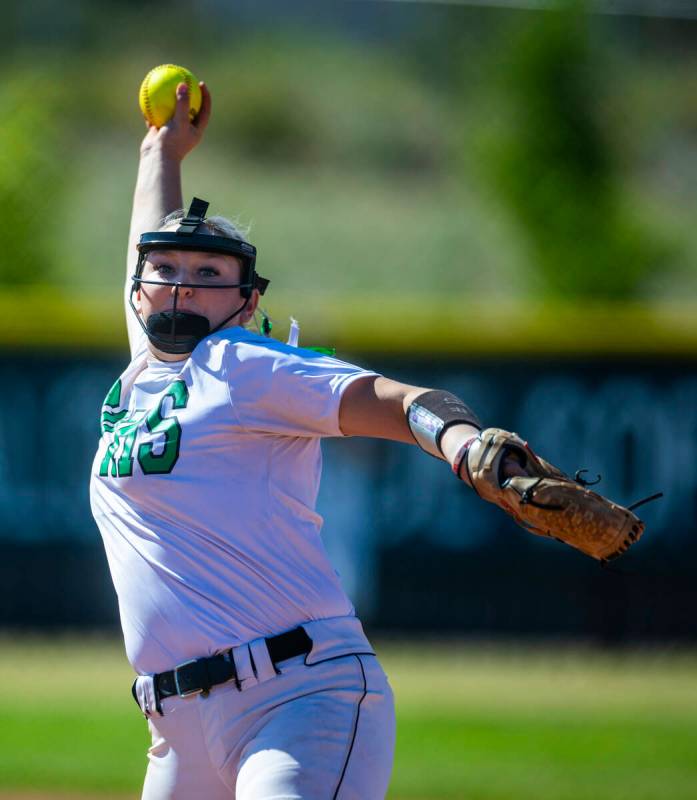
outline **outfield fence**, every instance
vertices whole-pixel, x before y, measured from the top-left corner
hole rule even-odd
[[[376,440],[327,440],[319,509],[326,519],[323,534],[328,551],[361,615],[380,629],[449,631],[458,633],[593,637],[612,642],[646,638],[694,638],[697,607],[697,539],[693,530],[697,504],[697,362],[675,358],[524,358],[482,357],[464,362],[426,362],[370,354],[350,357],[386,374],[421,385],[444,387],[466,398],[486,422],[518,431],[543,454],[571,474],[580,467],[603,476],[600,490],[624,505],[661,490],[665,498],[641,509],[648,526],[644,539],[611,571],[555,542],[528,535],[453,479],[446,467],[413,447]],[[35,354],[3,357],[0,379],[0,625],[44,627],[116,625],[117,611],[99,536],[89,511],[87,484],[98,433],[98,412],[104,395],[123,365],[123,358],[78,355],[48,356]]]

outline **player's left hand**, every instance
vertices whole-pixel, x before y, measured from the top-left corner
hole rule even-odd
[[[200,110],[192,122],[189,117],[189,94],[187,85],[183,82],[177,85],[176,96],[176,106],[174,116],[159,129],[154,126],[147,126],[148,130],[141,145],[141,155],[159,148],[166,157],[176,161],[181,162],[187,154],[199,144],[210,119],[212,104],[210,92],[204,82],[198,83],[201,89],[202,101]]]
[[[557,539],[598,560],[606,561],[623,553],[641,537],[645,524],[629,509],[616,504],[589,489],[581,477],[573,479],[536,455],[517,434],[492,427],[483,431],[470,445],[465,460],[468,481],[481,497],[500,506],[519,524],[533,533]]]

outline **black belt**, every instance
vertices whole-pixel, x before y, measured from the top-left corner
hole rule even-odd
[[[160,699],[176,695],[183,697],[200,693],[207,695],[211,687],[234,679],[239,689],[239,683],[231,649],[221,654],[196,659],[180,664],[173,670],[154,675],[154,686],[158,707]],[[301,626],[290,631],[265,639],[271,661],[274,665],[287,659],[309,653],[312,646],[312,640]]]

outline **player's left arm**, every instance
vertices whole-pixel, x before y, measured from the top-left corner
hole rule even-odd
[[[382,377],[366,377],[353,382],[346,388],[340,405],[339,424],[343,434],[383,438],[417,444],[425,451],[448,462],[456,475],[474,489],[480,497],[499,506],[530,532],[560,540],[601,561],[606,561],[626,551],[643,534],[644,524],[631,510],[646,500],[625,508],[588,489],[581,470],[573,479],[541,458],[517,434],[496,428],[483,428],[476,415],[464,402],[449,392],[407,385]]]
[[[406,384],[381,376],[368,376],[354,381],[345,390],[340,404],[339,423],[342,433],[347,436],[360,436],[387,439],[412,444],[418,444],[409,423],[409,409],[417,399],[433,389]],[[473,412],[463,414],[471,421],[451,424],[446,428],[433,454],[447,461],[451,466],[458,452],[465,443],[478,435],[481,427]],[[517,462],[513,459],[511,469],[515,471]],[[519,470],[510,474],[521,474]]]

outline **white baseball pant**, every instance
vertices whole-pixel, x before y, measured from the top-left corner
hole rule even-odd
[[[232,650],[242,686],[240,691],[232,681],[212,688],[208,696],[168,697],[162,701],[163,717],[155,714],[147,718],[152,738],[142,800],[383,800],[387,790],[393,760],[395,729],[393,695],[383,671],[375,656],[367,651],[331,656],[336,647],[321,648],[322,620],[304,625],[314,642],[312,654],[281,661],[275,669],[259,640]],[[148,693],[147,678],[138,678],[138,695],[143,708]],[[330,636],[336,644],[336,624]]]

